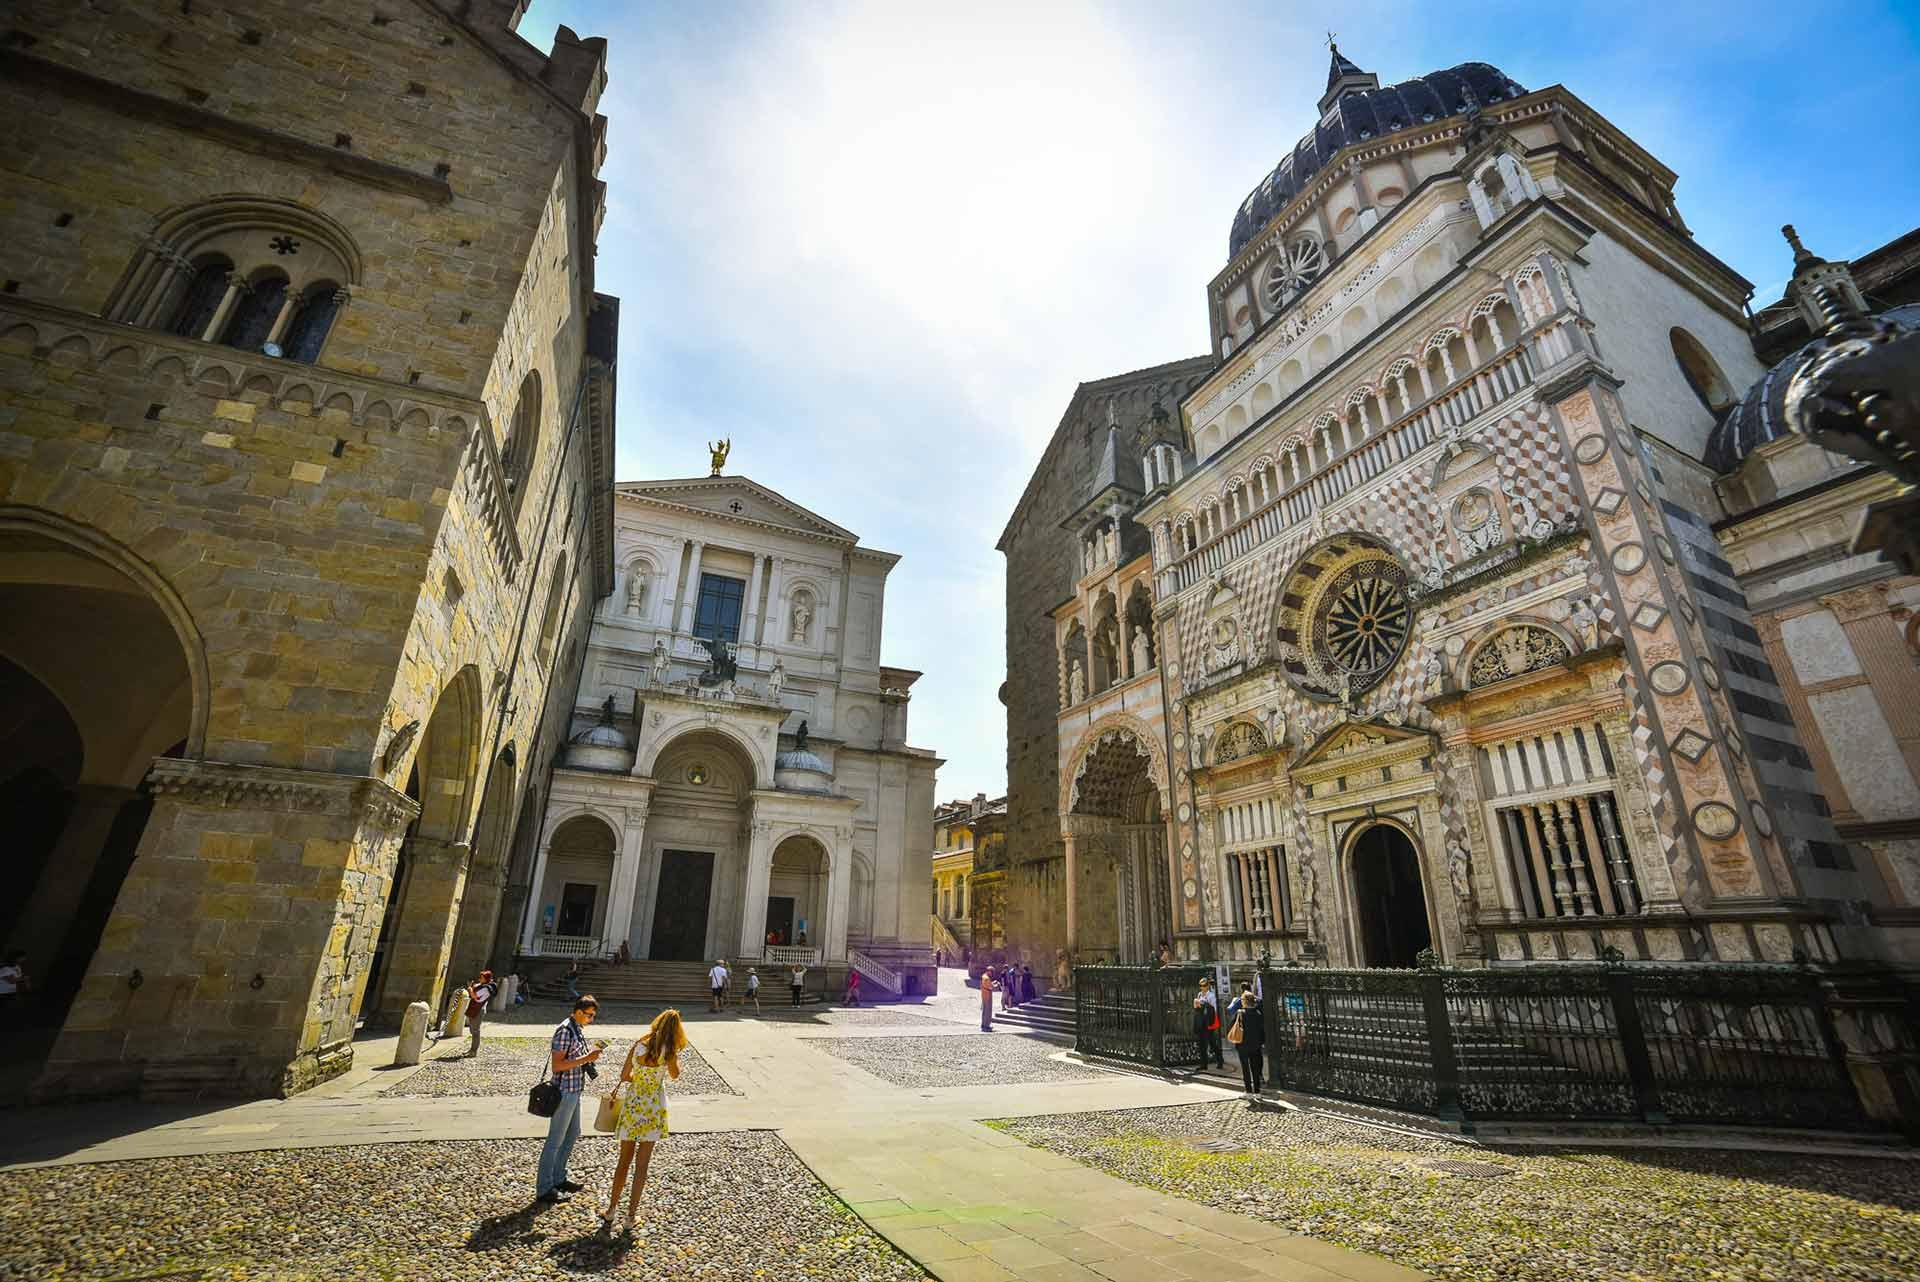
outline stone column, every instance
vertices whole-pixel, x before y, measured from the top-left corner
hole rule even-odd
[[[742,958],[760,958],[763,954],[766,931],[767,900],[772,860],[771,822],[757,818],[751,823],[745,872],[742,888],[737,955]]]
[[[133,789],[83,784],[76,786],[68,819],[16,924],[13,944],[26,950],[31,974],[45,976],[57,957],[76,910],[87,889],[121,808],[138,795]]]
[[[690,561],[687,573],[686,586],[679,604],[679,619],[675,631],[682,634],[691,634],[696,612],[700,587],[700,576],[704,542],[699,540],[692,540]]]
[[[778,556],[772,556],[768,583],[767,604],[763,628],[768,646],[776,648],[783,647],[787,641],[785,626],[785,612],[782,607],[784,560]]]
[[[847,957],[853,865],[852,830],[846,827],[835,829],[835,847],[831,854],[827,879],[824,925],[820,936],[823,962],[841,962]]]
[[[756,654],[761,638],[759,628],[760,611],[759,606],[761,586],[766,557],[755,553],[747,594],[740,641],[742,647],[755,647]]]
[[[410,1002],[426,1001],[430,1009],[437,1008],[468,876],[471,847],[466,843],[415,836],[407,840],[403,857],[408,869],[406,885],[393,891],[404,894],[389,942],[376,1018],[384,1022],[397,1022]]]
[[[1077,956],[1079,942],[1077,893],[1078,889],[1078,864],[1076,848],[1076,834],[1070,829],[1065,829],[1061,835],[1064,851],[1065,906],[1065,944],[1070,959]]]
[[[621,941],[627,941],[631,952],[638,952],[632,937],[632,915],[638,891],[637,883],[645,840],[645,830],[649,809],[648,802],[643,799],[640,803],[626,806],[619,849],[614,864],[605,933],[608,950],[616,950]]]
[[[208,341],[217,341],[217,337],[224,328],[240,297],[248,288],[244,278],[236,273],[228,275],[228,287],[205,330],[199,334],[189,336]]]
[[[541,833],[527,893],[527,912],[521,948],[522,953],[533,953],[540,935],[544,932],[542,898],[545,872],[553,833],[550,827]],[[551,810],[552,803],[550,798],[548,805]]]
[[[208,1091],[278,1097],[301,1090],[351,1067],[353,1025],[401,832],[418,810],[414,803],[377,778],[162,757],[147,776],[154,806],[125,882],[34,1094],[41,1099],[135,1091],[162,1094]]]

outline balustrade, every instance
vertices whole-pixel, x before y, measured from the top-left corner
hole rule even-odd
[[[1288,529],[1309,519],[1315,509],[1327,506],[1432,443],[1449,429],[1460,429],[1528,387],[1534,378],[1524,344],[1516,344],[1447,386],[1380,431],[1363,437],[1355,447],[1328,459],[1329,449],[1317,448],[1310,434],[1306,447],[1309,459],[1318,461],[1303,478],[1226,528],[1216,530],[1187,550],[1161,576],[1161,593],[1172,594],[1213,576],[1231,562]],[[1546,354],[1549,333],[1570,353],[1572,342],[1555,323],[1540,332],[1541,351]],[[1275,479],[1286,480],[1276,463]]]

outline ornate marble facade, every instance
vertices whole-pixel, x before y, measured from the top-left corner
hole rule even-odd
[[[615,493],[615,554],[621,580],[593,623],[572,744],[554,775],[521,943],[523,952],[545,956],[613,952],[623,941],[638,959],[774,958],[769,948],[805,948],[830,970],[865,958],[931,992],[932,959],[926,932],[935,755],[906,745],[909,689],[920,674],[880,663],[885,583],[898,557],[860,546],[855,535],[744,477],[719,476],[620,484]]]
[[[1720,412],[1700,389],[1701,360],[1735,387],[1761,375],[1741,309],[1752,287],[1694,244],[1672,200],[1674,175],[1563,88],[1530,92],[1481,63],[1387,87],[1336,53],[1318,126],[1242,206],[1228,263],[1209,287],[1214,356],[1165,418],[1117,429],[1063,526],[1082,574],[1054,619],[1059,840],[1011,856],[1062,865],[1059,946],[1143,960],[1157,934],[1186,956],[1319,958],[1340,965],[1410,965],[1428,949],[1447,962],[1515,962],[1596,957],[1735,960],[1887,955],[1891,936],[1863,928],[1888,884],[1839,839],[1768,650],[1710,522],[1721,513],[1703,456]],[[1009,527],[1009,616],[1047,603],[1015,573],[1016,534],[1037,502],[1033,486]],[[1127,603],[1137,592],[1149,605],[1150,684],[1129,663]],[[1111,856],[1116,831],[1125,843],[1090,883],[1083,867],[1090,843]],[[1010,690],[1031,659],[1010,650]],[[1076,425],[1100,412],[1077,396]],[[1143,854],[1151,877],[1124,871]]]

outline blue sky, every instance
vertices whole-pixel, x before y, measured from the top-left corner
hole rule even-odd
[[[1077,382],[1202,352],[1207,344],[1204,286],[1222,264],[1234,208],[1311,123],[1326,74],[1329,26],[1345,54],[1389,82],[1467,60],[1490,61],[1529,89],[1562,83],[1680,174],[1677,200],[1698,241],[1756,283],[1755,307],[1777,298],[1791,262],[1777,228],[1788,221],[1825,257],[1856,256],[1920,224],[1920,4],[1667,3],[1414,5],[860,4],[653,4],[536,0],[520,32],[544,50],[557,23],[610,39],[608,210],[598,253],[598,288],[622,296],[618,465],[621,480],[699,474],[708,438],[732,437],[730,470],[759,480],[903,558],[889,581],[884,659],[926,672],[913,693],[910,740],[946,756],[937,791],[944,799],[1004,789],[1004,574],[994,543]]]

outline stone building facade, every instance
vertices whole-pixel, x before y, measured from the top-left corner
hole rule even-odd
[[[899,557],[860,545],[854,534],[749,479],[712,476],[617,485],[613,535],[619,585],[593,620],[574,733],[545,808],[520,949],[527,956],[606,955],[624,942],[634,959],[682,962],[716,958],[779,964],[802,958],[836,984],[852,966],[884,990],[907,995],[937,991],[926,922],[936,756],[906,743],[910,688],[921,674],[881,663],[886,582]]]
[[[949,959],[945,964],[957,965],[972,952],[974,911],[971,905],[978,892],[975,876],[983,839],[997,828],[1006,811],[1005,797],[989,800],[983,792],[970,799],[946,803],[935,810],[933,818],[932,881],[932,932],[935,950]]]
[[[14,7],[1,87],[8,192],[0,258],[0,703],[25,714],[6,727],[0,797],[9,831],[26,833],[24,890],[9,927],[47,982],[38,1015],[58,1027],[40,1092],[296,1092],[346,1068],[358,1019],[392,1019],[413,1000],[441,1005],[451,972],[510,957],[529,841],[517,839],[566,724],[590,612],[613,585],[611,481],[617,303],[594,292],[593,251],[602,210],[604,43],[561,29],[545,54],[514,33],[523,6],[503,0],[358,9],[210,1],[187,6],[28,3]]]
[[[1713,523],[1723,510],[1708,457],[1726,405],[1702,380],[1743,388],[1763,375],[1742,307],[1752,287],[1692,240],[1673,198],[1675,175],[1563,87],[1531,91],[1477,62],[1388,86],[1335,51],[1316,125],[1249,196],[1234,218],[1227,264],[1207,288],[1214,352],[1181,370],[1173,423],[1137,428],[1120,407],[1110,415],[1121,458],[1070,480],[1062,472],[1073,434],[1056,434],[1008,531],[1010,857],[1047,867],[1062,843],[1061,881],[1014,886],[1009,911],[1029,946],[1146,960],[1156,932],[1190,958],[1297,958],[1368,967],[1583,959],[1772,960],[1899,955],[1888,878],[1837,833],[1776,663]],[[1136,683],[1124,602],[1143,578],[1162,718],[1096,705]],[[1091,832],[1113,868],[1141,849],[1165,872],[1166,895],[1069,868]],[[1083,575],[1064,589],[1030,569],[1044,554],[1012,537],[1022,525]],[[1056,725],[1042,726],[1036,691],[1054,686]],[[1126,930],[1128,906],[1154,911],[1157,929]],[[1053,533],[1030,518],[1039,494],[1052,499]]]

